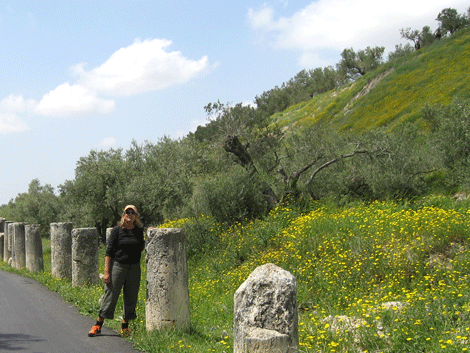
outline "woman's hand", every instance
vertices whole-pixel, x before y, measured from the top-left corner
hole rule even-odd
[[[109,274],[110,273],[105,273],[103,277],[103,280],[105,284],[109,284],[111,282],[111,278]]]

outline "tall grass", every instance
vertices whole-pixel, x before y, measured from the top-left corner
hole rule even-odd
[[[340,208],[318,203],[308,212],[289,207],[279,207],[263,220],[242,224],[223,230],[219,227],[205,227],[211,238],[218,237],[220,244],[206,253],[191,257],[188,264],[190,293],[191,329],[183,331],[175,330],[147,333],[145,329],[145,262],[138,309],[138,319],[131,325],[134,333],[131,339],[138,348],[150,352],[232,352],[233,296],[236,290],[257,266],[267,263],[274,263],[295,275],[298,286],[300,352],[466,352],[470,343],[470,237],[468,201],[458,202],[448,198],[433,196],[413,203],[377,202]],[[83,314],[95,317],[98,309],[98,301],[102,293],[100,285],[73,289],[69,281],[53,279],[47,268],[43,274],[31,274],[24,270],[16,272],[33,277],[59,293],[67,300],[78,306]],[[181,220],[177,223],[166,223],[165,227],[184,226],[195,220]],[[120,318],[105,324],[118,329]],[[45,263],[50,262],[50,253],[45,252]],[[1,269],[9,268],[3,263]],[[193,234],[189,234],[189,243]]]

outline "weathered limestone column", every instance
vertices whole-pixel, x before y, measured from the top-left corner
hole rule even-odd
[[[146,312],[146,330],[189,327],[190,323],[188,277],[186,246],[186,238],[182,229],[173,228],[148,228],[147,233],[146,260],[147,264],[147,289]]]
[[[3,261],[4,257],[4,239],[5,237],[3,232],[1,233],[0,234],[0,260]]]
[[[111,226],[110,228],[106,228],[106,244],[107,244],[109,239],[111,235],[112,229],[113,229]]]
[[[4,223],[4,241],[3,256],[3,260],[8,263],[11,257],[11,251],[10,238],[8,230],[8,224],[12,222],[6,221]]]
[[[12,223],[13,233],[13,246],[14,244],[13,251],[13,264],[16,269],[20,269],[26,267],[25,243],[25,223],[14,222],[16,223]]]
[[[72,279],[72,239],[71,235],[73,224],[69,222],[64,222],[62,223],[51,223],[50,226],[51,250],[51,274],[58,278]]]
[[[5,219],[1,217],[0,218],[0,260],[3,261],[4,259],[4,229]]]
[[[99,248],[100,238],[96,228],[78,228],[72,230],[71,237],[72,235],[72,286],[76,287],[88,284],[99,284],[100,280],[99,275]]]
[[[281,353],[285,353],[289,352],[288,335],[279,333],[279,332],[272,330],[263,329],[259,328],[255,328],[252,332],[251,330],[246,337],[246,353],[261,353],[270,352]]]
[[[292,274],[273,264],[266,264],[255,269],[244,283],[239,287],[234,296],[234,353],[276,352],[287,353],[298,352],[299,347],[296,284],[296,279]]]
[[[34,272],[39,272],[44,271],[43,250],[39,224],[34,224],[32,225],[25,225],[25,245],[26,263],[26,267],[29,271]]]
[[[13,222],[6,222],[5,226],[7,227],[8,239],[8,250],[10,255],[8,259],[8,265],[12,267],[14,267],[14,245],[13,226]]]

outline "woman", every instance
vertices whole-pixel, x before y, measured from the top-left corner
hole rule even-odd
[[[88,336],[93,337],[100,334],[104,319],[113,319],[116,305],[122,289],[123,289],[123,317],[121,331],[121,335],[126,336],[130,335],[129,326],[129,321],[136,318],[135,308],[137,303],[141,274],[140,262],[141,258],[141,253],[145,246],[142,226],[137,209],[134,205],[127,205],[124,209],[122,217],[118,225],[113,228],[107,243],[104,276],[105,290],[96,323],[89,331]]]

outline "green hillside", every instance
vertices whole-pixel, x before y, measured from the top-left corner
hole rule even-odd
[[[470,30],[466,29],[456,33],[451,37],[443,39],[397,60],[392,62],[388,62],[372,73],[361,78],[346,88],[342,88],[316,96],[309,100],[290,107],[284,111],[276,114],[272,118],[272,123],[284,127],[295,123],[299,125],[322,124],[332,125],[339,130],[351,129],[357,132],[380,126],[395,126],[404,122],[412,122],[421,123],[422,110],[425,105],[432,105],[448,104],[456,97],[468,98],[469,94],[470,80]]]

